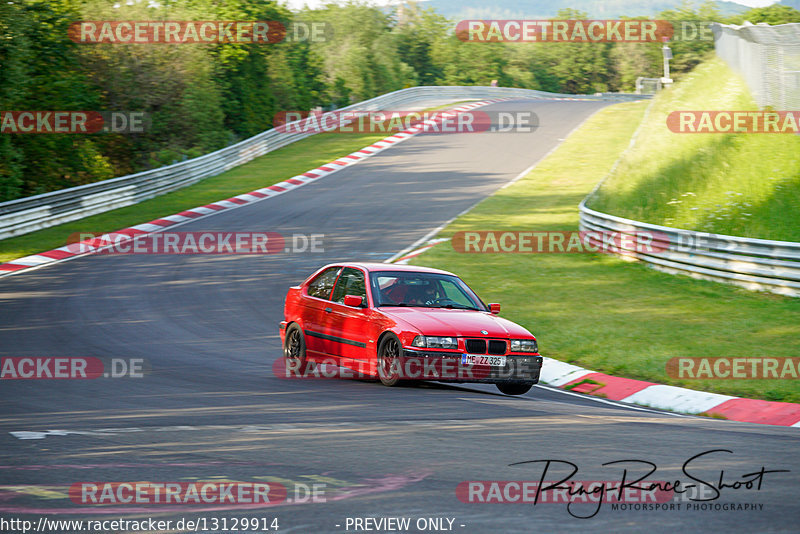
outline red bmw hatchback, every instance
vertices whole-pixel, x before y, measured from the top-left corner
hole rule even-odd
[[[502,393],[514,395],[526,393],[539,379],[542,362],[535,337],[523,327],[498,316],[500,304],[485,304],[457,275],[437,269],[391,264],[351,263],[324,266],[300,285],[289,289],[285,302],[284,319],[280,326],[286,369],[301,375],[311,366],[330,364],[380,379],[384,385],[393,386],[401,380],[426,380],[495,383]]]

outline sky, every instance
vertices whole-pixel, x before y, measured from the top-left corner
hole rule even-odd
[[[282,3],[287,3],[291,9],[299,9],[306,5],[312,8],[316,8],[325,3],[345,3],[345,0],[282,0]],[[749,7],[761,7],[773,4],[777,0],[730,0],[737,3],[745,5]],[[382,4],[398,3],[388,0],[371,0],[370,3],[378,4]]]

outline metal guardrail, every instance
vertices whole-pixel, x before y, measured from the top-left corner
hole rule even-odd
[[[307,137],[315,133],[285,133],[271,129],[250,138],[211,153],[186,161],[146,171],[85,185],[6,202],[0,204],[0,239],[16,236],[140,202],[147,199],[182,188],[248,162],[262,155]],[[336,110],[336,112],[361,110],[366,111],[390,110],[395,107],[430,99],[441,99],[540,98],[567,98],[579,100],[629,100],[643,97],[639,95],[614,94],[578,95],[558,94],[532,90],[500,87],[458,86],[439,87],[423,86],[404,89]]]
[[[800,243],[747,238],[683,230],[635,221],[599,212],[586,207],[585,200],[579,205],[580,215],[580,229],[584,231],[613,232],[628,236],[624,239],[615,240],[624,255],[649,263],[653,268],[672,274],[687,274],[693,277],[734,284],[748,289],[766,291],[800,298]],[[642,234],[654,236],[651,253],[643,253]]]

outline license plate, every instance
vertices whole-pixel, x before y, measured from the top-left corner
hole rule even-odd
[[[478,365],[483,366],[500,367],[504,367],[506,363],[506,356],[480,355],[462,354],[462,364]]]

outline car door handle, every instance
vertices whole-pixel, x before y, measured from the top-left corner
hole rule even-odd
[[[323,310],[327,313],[328,313],[332,312],[332,308],[328,307]]]

